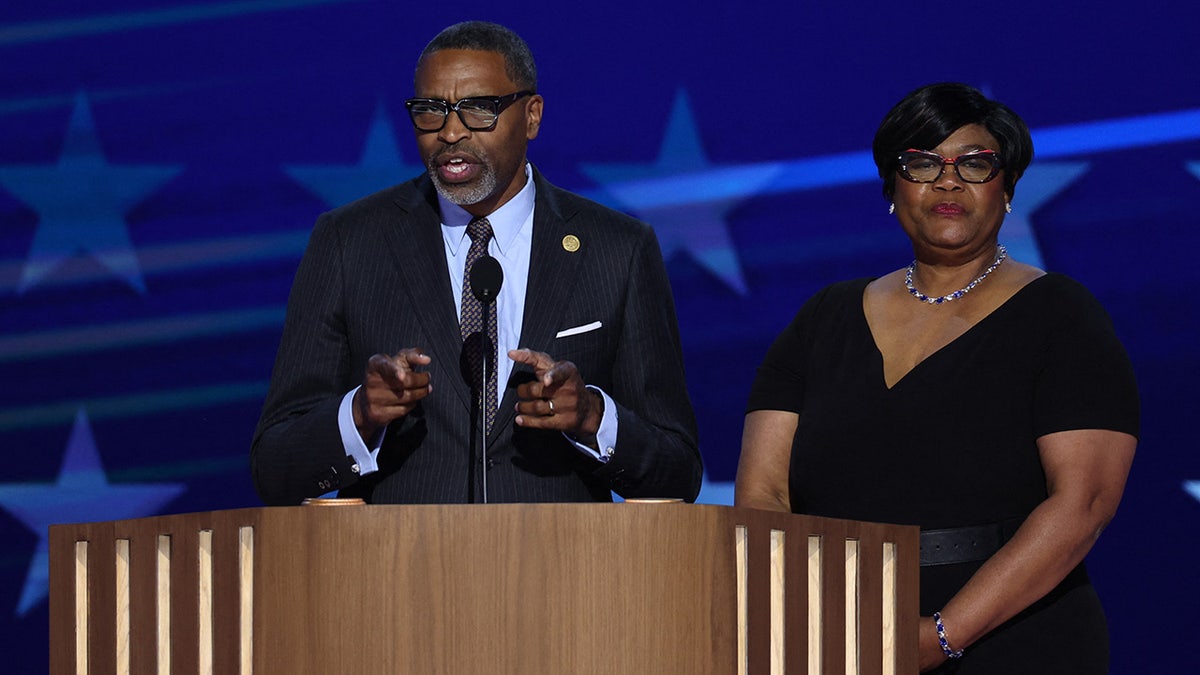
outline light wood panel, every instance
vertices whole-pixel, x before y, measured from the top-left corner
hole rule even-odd
[[[917,530],[722,507],[668,504],[596,504],[304,507],[251,509],[51,527],[51,673],[112,673],[128,664],[131,672],[354,673],[698,673],[915,672]]]

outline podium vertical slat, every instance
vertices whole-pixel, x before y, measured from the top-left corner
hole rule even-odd
[[[156,665],[157,629],[156,602],[157,580],[155,570],[157,551],[157,531],[145,520],[126,521],[129,525],[118,530],[117,536],[127,537],[130,542],[130,668],[132,673],[156,673]]]
[[[735,580],[736,594],[736,624],[737,628],[736,663],[735,671],[737,675],[746,675],[750,674],[748,620],[750,612],[749,568],[750,562],[749,550],[750,542],[748,527],[743,524],[736,524],[734,529]]]
[[[861,572],[858,579],[859,595],[859,607],[858,616],[860,640],[859,645],[860,672],[864,675],[881,675],[882,669],[883,542],[879,529],[865,524],[859,530],[859,559]]]
[[[897,665],[898,654],[897,643],[897,627],[898,623],[897,602],[898,593],[896,559],[897,542],[884,539],[881,548],[882,565],[881,622],[881,675],[898,675]]]
[[[115,578],[115,672],[124,675],[131,672],[130,657],[131,643],[130,626],[131,609],[130,605],[131,585],[130,573],[131,553],[130,549],[131,541],[127,538],[118,537],[113,540],[114,548]]]
[[[155,662],[157,675],[168,675],[173,672],[171,659],[173,642],[171,621],[172,615],[172,578],[171,565],[173,550],[173,540],[171,534],[160,534],[155,536],[155,643],[156,647]]]
[[[170,659],[171,673],[199,673],[199,527],[194,518],[183,518],[168,533],[170,537],[169,596]]]
[[[93,523],[89,528],[87,566],[88,600],[88,661],[89,675],[107,675],[116,673],[116,574],[114,533],[114,523]]]
[[[786,564],[786,580],[784,606],[786,621],[784,628],[785,640],[785,656],[786,674],[791,675],[807,675],[809,654],[808,643],[808,621],[809,595],[808,572],[809,537],[807,532],[798,528],[794,528],[785,534]]]
[[[253,628],[254,588],[254,527],[249,525],[238,525],[238,534],[238,671],[239,675],[250,675],[253,671],[253,656],[254,632]]]
[[[769,565],[770,583],[770,633],[769,658],[771,675],[786,675],[786,624],[788,617],[786,610],[786,598],[790,589],[787,580],[787,545],[786,530],[771,528],[770,533],[770,561]]]
[[[820,604],[822,619],[821,662],[821,673],[846,673],[845,652],[846,593],[845,570],[845,544],[847,529],[843,521],[832,521],[824,528],[821,538],[821,577],[822,595]]]
[[[81,675],[87,675],[90,671],[91,639],[90,575],[89,570],[89,548],[87,539],[74,542],[73,570],[74,574],[73,583],[75,589],[73,613],[74,661],[75,672]]]
[[[771,556],[770,558],[771,530],[769,522],[759,521],[747,525],[748,541],[748,593],[750,610],[747,621],[749,673],[757,675],[770,673],[770,642],[771,626],[770,608],[772,604],[770,578]]]
[[[239,559],[240,547],[238,523],[216,513],[209,523],[212,534],[212,620],[212,639],[213,649],[211,656],[214,673],[239,673],[240,651],[240,580]]]
[[[845,618],[843,625],[843,651],[845,672],[857,674],[861,672],[860,655],[860,640],[859,625],[860,617],[859,578],[861,573],[860,564],[860,540],[850,535],[843,541],[844,578],[845,588],[843,595]]]
[[[75,620],[75,548],[74,527],[51,527],[49,538],[49,557],[50,593],[48,602],[50,620],[49,653],[49,663],[50,673],[74,673],[76,653],[74,624]]]

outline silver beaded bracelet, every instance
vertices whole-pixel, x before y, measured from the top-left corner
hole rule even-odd
[[[963,650],[952,650],[949,645],[947,639],[944,625],[941,617],[940,612],[934,612],[933,617],[935,624],[936,631],[941,648],[946,656],[951,659],[957,659],[963,657]]]

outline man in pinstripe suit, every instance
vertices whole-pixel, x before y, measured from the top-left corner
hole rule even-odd
[[[538,135],[544,102],[536,92],[536,69],[526,44],[510,30],[494,24],[469,22],[445,29],[422,51],[408,107],[428,174],[323,214],[316,224],[293,285],[281,345],[251,453],[255,486],[266,504],[291,504],[332,491],[378,503],[608,501],[612,491],[626,497],[697,497],[702,471],[694,417],[687,394],[671,292],[656,238],[648,225],[550,185],[526,160],[527,143]],[[503,268],[504,282],[495,301],[497,350],[494,418],[486,432],[486,452],[480,456],[480,378],[463,365],[471,345],[462,311],[472,304],[467,254],[475,239]]]

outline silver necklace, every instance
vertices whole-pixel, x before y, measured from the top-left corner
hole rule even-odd
[[[938,297],[929,297],[916,289],[912,280],[917,262],[915,259],[908,267],[905,276],[904,283],[909,293],[919,301],[930,304],[940,304],[954,300],[965,295],[997,269],[1007,256],[1007,249],[1002,245],[997,245],[997,251],[995,259],[989,267],[985,269],[983,273],[972,281],[965,287],[949,294]]]

